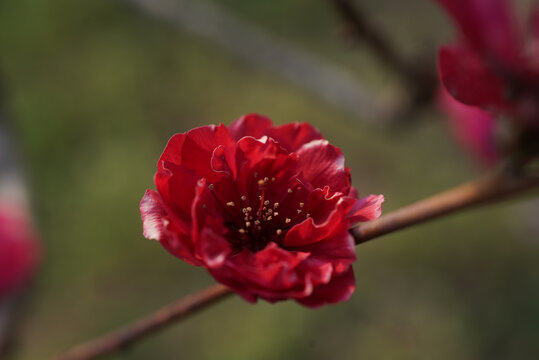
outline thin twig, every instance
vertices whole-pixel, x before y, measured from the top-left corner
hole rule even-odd
[[[424,56],[418,59],[411,61],[401,56],[381,30],[375,27],[372,23],[368,21],[368,17],[363,13],[360,7],[355,4],[353,0],[329,0],[345,23],[349,33],[353,34],[358,41],[363,43],[368,46],[376,57],[396,73],[401,76],[410,95],[409,102],[401,112],[406,115],[416,110],[429,104],[436,93],[437,79],[435,68],[432,64],[434,63],[430,56]]]
[[[197,293],[189,295],[173,303],[168,305],[145,317],[131,324],[96,339],[80,345],[54,358],[57,360],[80,360],[93,359],[119,351],[127,347],[141,338],[151,335],[169,325],[180,321],[200,310],[206,308],[233,293],[223,285],[217,284]]]
[[[502,200],[512,195],[518,194],[530,189],[539,187],[539,177],[525,178],[516,178],[506,174],[496,173],[480,179],[472,181],[391,212],[373,221],[364,223],[351,231],[356,241],[356,244],[360,244],[383,235],[461,210],[478,205]]]
[[[399,54],[382,32],[370,23],[359,7],[350,0],[330,0],[339,14],[346,24],[349,31],[360,41],[366,44],[374,53],[377,57],[396,72],[407,78],[409,75],[409,66],[407,61],[401,58]]]
[[[377,220],[365,223],[358,228],[351,230],[356,240],[357,245],[373,238],[460,210],[484,203],[497,201],[539,186],[539,177],[523,179],[513,178],[497,174],[467,183],[382,216]],[[95,358],[118,351],[142,338],[155,332],[192,314],[197,310],[201,310],[232,293],[222,285],[216,285],[201,292],[189,296],[163,308],[128,326],[79,346],[54,358],[58,360],[86,360]]]

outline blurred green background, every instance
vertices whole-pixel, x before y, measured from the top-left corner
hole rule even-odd
[[[157,159],[171,134],[209,123],[228,123],[244,113],[257,112],[268,115],[277,123],[308,120],[344,152],[356,186],[362,194],[384,193],[386,212],[474,177],[479,172],[451,137],[443,117],[434,111],[423,112],[415,126],[390,131],[372,125],[324,102],[288,82],[236,58],[210,41],[158,21],[122,1],[4,0],[0,4],[0,66],[15,135],[26,165],[36,217],[46,248],[45,260],[24,320],[16,359],[44,359],[59,351],[124,324],[182,296],[214,283],[204,269],[188,266],[167,253],[158,244],[143,238],[138,203],[151,184]],[[537,229],[533,229],[539,204],[514,202],[467,212],[404,231],[357,247],[357,291],[349,302],[312,311],[291,302],[250,305],[235,297],[162,332],[111,359],[485,359],[536,359],[539,355],[539,245]],[[250,1],[222,0],[217,3],[252,24],[349,72],[352,78],[382,94],[400,83],[398,78],[382,66],[362,45],[350,48],[339,34],[339,21],[327,1],[297,0]],[[425,49],[434,55],[437,44],[453,38],[447,19],[430,1],[364,0],[363,5],[374,23],[385,30],[400,51],[409,55]]]

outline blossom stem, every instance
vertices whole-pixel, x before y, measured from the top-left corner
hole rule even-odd
[[[477,205],[498,201],[533,188],[539,188],[539,177],[527,178],[515,178],[500,173],[496,173],[478,180],[472,181],[384,215],[376,220],[365,223],[351,231],[358,245],[362,243],[380,236],[424,222],[441,216]],[[84,360],[93,359],[122,350],[140,339],[156,332],[171,324],[182,320],[195,312],[205,308],[233,293],[224,286],[219,284],[188,296],[162,308],[151,314],[125,327],[83,344],[57,356],[54,360]]]
[[[190,315],[211,305],[233,293],[227,288],[219,283],[199,292],[189,295],[154,312],[131,324],[98,338],[79,345],[55,357],[54,360],[82,360],[93,359],[119,351],[126,348],[138,340],[142,338],[155,333],[167,326],[173,323],[181,321]]]
[[[461,185],[394,211],[382,216],[375,220],[363,224],[351,230],[357,245],[367,241],[435,218],[478,205],[498,201],[533,188],[539,187],[539,177],[518,178],[499,172]]]

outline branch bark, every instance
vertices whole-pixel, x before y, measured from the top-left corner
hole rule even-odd
[[[472,181],[391,212],[373,221],[367,222],[351,230],[357,245],[367,241],[423,222],[478,205],[502,200],[512,195],[518,194],[530,189],[539,187],[539,177],[523,178],[517,178],[501,173],[496,173],[477,180]]]
[[[168,305],[145,317],[131,324],[96,339],[77,346],[66,352],[55,357],[56,360],[80,360],[93,359],[119,351],[126,348],[133,343],[142,338],[154,334],[165,327],[169,325],[182,320],[198,311],[206,308],[233,293],[223,285],[217,284],[199,292],[188,296]]]
[[[500,173],[496,173],[484,178],[469,182],[384,215],[376,220],[365,223],[351,231],[358,245],[383,235],[461,210],[482,204],[498,201],[534,188],[539,188],[539,177],[527,178],[514,178]],[[188,316],[213,304],[233,293],[224,286],[218,284],[200,292],[186,297],[155,312],[128,326],[76,347],[53,359],[60,360],[83,360],[94,359],[123,349],[140,339],[153,334],[169,325],[182,320]]]

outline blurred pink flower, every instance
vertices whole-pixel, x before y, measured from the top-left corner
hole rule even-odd
[[[0,300],[23,286],[37,266],[39,254],[39,247],[36,235],[29,221],[27,212],[22,208],[15,204],[0,204]]]
[[[511,115],[521,126],[539,128],[539,11],[537,6],[531,11],[529,31],[529,37],[520,27],[509,5],[509,0],[437,0],[449,13],[460,29],[461,36],[458,43],[441,47],[439,54],[439,69],[441,81],[452,96],[464,104],[478,107],[493,113]]]

